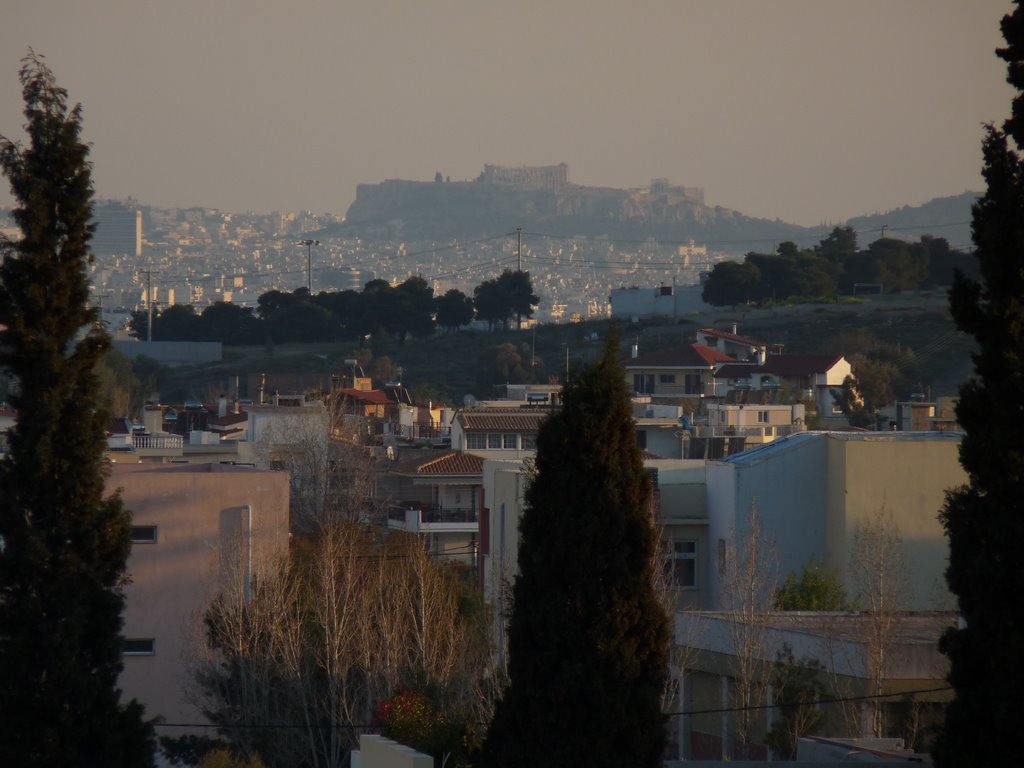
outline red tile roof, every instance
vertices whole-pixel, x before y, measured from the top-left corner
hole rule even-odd
[[[825,373],[837,364],[842,357],[838,355],[818,354],[784,354],[780,355],[769,355],[763,364],[757,367],[757,372],[786,376],[805,375]]]
[[[825,373],[837,364],[842,358],[841,356],[816,354],[782,354],[778,355],[769,355],[764,363],[759,365],[738,363],[723,365],[715,372],[715,377],[721,379],[739,379],[764,374],[783,376],[804,376]]]
[[[721,331],[711,328],[701,328],[697,333],[711,336],[735,343],[751,346],[766,346],[763,342],[747,337]]]
[[[541,423],[551,412],[547,409],[531,409],[523,408],[511,409],[482,408],[474,410],[462,411],[458,416],[465,431],[511,432],[522,433],[534,433],[538,431]]]
[[[712,368],[719,363],[729,363],[736,362],[735,358],[700,344],[695,343],[675,349],[656,352],[626,360],[624,365],[628,369],[658,367],[663,368]]]
[[[371,405],[388,405],[394,402],[386,393],[380,390],[372,390],[366,391],[347,388],[341,388],[336,391],[358,402]]]
[[[470,453],[452,452],[441,457],[427,462],[417,468],[417,475],[482,475],[483,458]]]

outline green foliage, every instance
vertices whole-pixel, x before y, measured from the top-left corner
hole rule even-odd
[[[974,206],[972,227],[982,279],[979,283],[959,274],[950,293],[950,308],[959,328],[978,340],[974,377],[961,387],[956,416],[965,431],[959,456],[970,483],[948,492],[941,518],[949,540],[950,552],[947,579],[951,592],[957,596],[963,623],[943,636],[941,647],[951,661],[948,678],[956,694],[948,708],[944,728],[932,751],[937,767],[1011,765],[1020,760],[1016,744],[1021,722],[1017,714],[1022,673],[1020,651],[1024,646],[1024,628],[1018,608],[1024,599],[1024,569],[1019,565],[1024,538],[1024,449],[1019,438],[1024,422],[1024,312],[1024,161],[1008,142],[1010,137],[1019,150],[1024,144],[1024,11],[1019,3],[1001,24],[1008,46],[997,53],[1009,63],[1009,81],[1016,89],[1011,117],[1001,131],[989,125],[983,145],[985,193]]]
[[[536,473],[526,491],[512,613],[508,629],[510,682],[498,706],[484,745],[485,764],[493,766],[655,766],[661,763],[665,736],[660,701],[666,670],[669,636],[668,621],[653,589],[654,534],[650,506],[651,486],[640,459],[618,346],[619,336],[613,325],[600,359],[572,378],[563,391],[563,408],[544,421],[537,438]]]
[[[81,109],[67,107],[66,94],[40,56],[29,52],[20,71],[29,144],[27,148],[0,137],[0,165],[17,203],[13,216],[22,234],[0,265],[0,363],[20,380],[19,393],[10,399],[19,419],[8,435],[10,452],[0,463],[0,689],[5,765],[75,765],[150,766],[156,739],[137,702],[121,703],[117,682],[121,667],[122,586],[130,543],[130,516],[117,496],[104,497],[104,429],[109,414],[100,395],[97,371],[110,342],[89,302],[88,268],[93,196],[87,145],[81,141]]]
[[[515,317],[518,325],[522,317],[531,317],[539,299],[532,291],[532,286],[528,272],[505,270],[499,277],[482,283],[474,289],[474,304],[477,318],[487,322],[491,328],[499,324],[503,329],[511,317]]]
[[[776,598],[776,609],[782,611],[843,611],[851,608],[839,575],[835,570],[827,570],[818,560],[813,559],[802,567],[799,577],[793,572],[789,573]]]
[[[774,692],[774,702],[779,714],[765,738],[765,742],[782,760],[795,760],[797,743],[800,737],[816,733],[824,718],[824,713],[814,703],[826,697],[827,689],[822,681],[826,670],[819,661],[806,656],[796,660],[789,644],[784,644],[777,654],[772,673],[772,684]]]
[[[435,299],[436,321],[438,325],[450,331],[469,324],[473,320],[474,313],[473,300],[457,289],[451,289],[442,296]]]
[[[781,242],[774,254],[748,253],[743,263],[723,262],[715,265],[704,288],[703,299],[710,304],[721,306],[752,302],[786,302],[798,298],[813,297],[817,300],[828,300],[841,291],[852,294],[860,283],[882,284],[885,293],[949,283],[954,267],[969,263],[969,254],[952,250],[945,239],[923,236],[918,244],[890,238],[877,239],[864,250],[858,250],[854,230],[838,227],[814,249],[801,250],[792,242]]]

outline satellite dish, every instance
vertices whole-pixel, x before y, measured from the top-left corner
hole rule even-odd
[[[466,394],[463,398],[463,403],[465,408],[469,409],[474,407],[476,403],[476,398],[471,394]]]

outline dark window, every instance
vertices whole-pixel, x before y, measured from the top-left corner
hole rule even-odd
[[[152,525],[146,526],[131,526],[131,539],[132,543],[157,543],[157,526]]]
[[[703,384],[700,374],[686,374],[685,379],[685,394],[703,394]]]
[[[122,655],[155,655],[155,639],[151,638],[125,638],[122,642]]]
[[[636,394],[654,394],[654,374],[634,374],[634,390]]]
[[[697,545],[695,540],[677,540],[666,543],[665,566],[669,582],[673,587],[685,589],[695,589],[697,585]]]

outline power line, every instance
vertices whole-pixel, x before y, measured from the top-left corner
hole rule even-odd
[[[952,685],[943,687],[858,696],[827,698],[791,703],[779,703],[738,707],[726,707],[710,709],[669,711],[662,714],[672,717],[723,714],[780,709],[790,709],[801,706],[820,706],[912,696],[921,694],[940,693],[952,691]],[[379,728],[378,724],[368,723],[339,723],[320,725],[279,723],[275,724],[242,723],[236,724],[178,723],[156,722],[156,727],[175,727],[237,729],[304,729],[308,728],[337,730]],[[487,722],[479,722],[475,725],[486,726]]]

